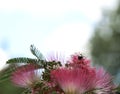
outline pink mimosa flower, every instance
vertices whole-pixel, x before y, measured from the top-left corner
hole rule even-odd
[[[37,66],[33,64],[29,64],[29,65],[22,66],[18,68],[15,72],[13,72],[11,79],[14,84],[20,86],[20,87],[29,88],[27,87],[31,88],[34,83],[38,81],[40,81],[40,75],[38,70],[36,70]]]
[[[62,89],[65,93],[66,94],[84,94],[86,92],[90,91],[95,93],[96,94],[107,94],[111,93],[111,91],[114,85],[112,81],[112,77],[102,68],[98,69],[94,68],[91,66],[90,65],[90,61],[78,54],[73,54],[75,55],[72,55],[71,59],[67,62],[68,66],[64,68],[59,68],[55,70],[54,69],[51,73],[51,77],[55,83],[57,83]]]
[[[96,70],[96,88],[99,89],[95,91],[99,93],[96,94],[113,94],[111,93],[110,93],[115,86],[116,85],[114,85],[112,80],[113,80],[112,76],[108,73],[102,68],[98,68],[100,69]]]
[[[60,69],[53,70],[51,73],[51,79],[52,79],[54,83],[58,84],[60,87],[65,93],[66,94],[85,94],[83,93],[88,92],[90,91],[95,93],[96,94],[115,94],[113,93],[112,92],[112,88],[113,90],[114,85],[112,81],[112,77],[106,72],[102,69],[95,70],[97,69],[93,68],[95,69],[79,68],[74,69],[76,68],[69,69],[71,68],[58,68]]]
[[[79,68],[86,67],[90,67],[90,60],[87,59],[80,54],[78,53],[76,53],[72,55],[71,56],[70,60],[67,61],[67,64],[70,66],[68,67]]]
[[[46,61],[50,62],[49,61],[51,62],[52,61],[58,62],[65,63],[65,57],[62,53],[56,52],[57,53],[51,52],[48,54],[47,53],[46,60]]]
[[[93,89],[94,87],[95,76],[96,76],[94,71],[90,71],[86,69],[77,69],[79,68],[75,69],[63,68],[58,68],[60,69],[53,70],[51,73],[51,79],[60,86],[65,93],[66,94],[82,94],[88,91]]]

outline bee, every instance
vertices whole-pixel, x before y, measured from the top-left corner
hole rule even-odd
[[[82,60],[83,59],[83,55],[81,53],[78,57],[78,60]]]

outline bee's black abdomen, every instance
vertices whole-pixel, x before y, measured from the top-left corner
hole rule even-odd
[[[78,57],[79,60],[83,59],[83,56],[80,54]]]

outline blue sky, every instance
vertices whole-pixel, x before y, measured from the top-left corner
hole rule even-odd
[[[70,54],[77,51],[82,51],[80,52],[86,53],[89,51],[87,45],[87,43],[91,35],[92,35],[95,24],[101,19],[102,15],[101,9],[104,7],[110,7],[115,4],[115,0],[33,0],[19,0],[21,1],[15,0],[1,0],[0,3],[0,49],[4,52],[5,52],[8,57],[9,58],[19,56],[32,56],[30,52],[29,47],[32,43],[33,44],[38,48],[40,49],[43,54],[45,54],[50,51],[58,51],[63,52],[66,54]]]

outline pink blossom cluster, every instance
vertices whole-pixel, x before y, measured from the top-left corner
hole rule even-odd
[[[15,71],[12,75],[12,82],[21,87],[28,88],[32,89],[31,90],[31,94],[37,94],[34,88],[34,84],[37,82],[42,82],[46,83],[44,85],[48,87],[49,87],[49,89],[48,91],[43,93],[44,94],[53,94],[53,91],[55,91],[55,93],[54,94],[115,94],[112,91],[115,86],[112,80],[113,80],[111,75],[108,73],[102,68],[96,68],[92,66],[91,67],[90,60],[88,60],[80,54],[76,53],[77,54],[73,54],[70,59],[66,62],[65,66],[60,66],[52,69],[49,74],[50,76],[50,77],[49,81],[44,81],[40,75],[39,71],[36,71],[36,66],[33,64],[29,64],[25,66],[22,66]],[[39,87],[39,90],[41,90],[41,87]]]

